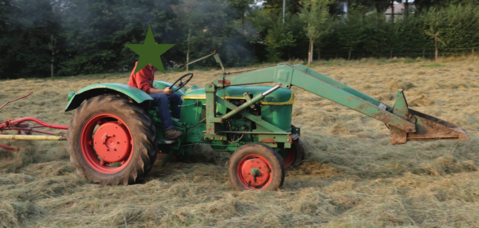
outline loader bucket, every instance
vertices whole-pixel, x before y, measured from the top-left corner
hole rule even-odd
[[[454,124],[431,116],[425,114],[411,109],[409,109],[409,113],[411,113],[416,119],[416,132],[412,133],[409,133],[407,137],[408,141],[436,140],[449,139],[469,140],[470,139],[468,135],[465,130]]]
[[[395,106],[394,105],[393,113],[401,116],[416,124],[415,125],[415,132],[406,132],[394,127],[390,127],[392,136],[391,143],[394,144],[403,144],[409,141],[441,140],[451,139],[460,140],[468,140],[470,139],[465,130],[454,124],[431,116],[408,108],[407,102],[405,98],[402,89],[398,93]]]

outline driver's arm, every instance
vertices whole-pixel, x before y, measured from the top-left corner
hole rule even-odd
[[[168,87],[167,87],[164,89],[159,89],[155,87],[151,87],[150,90],[150,94],[153,93],[164,93],[168,95],[171,93],[171,89]]]
[[[171,93],[171,89],[168,87],[167,87],[164,89],[158,89],[157,87],[153,86],[153,83],[151,83],[150,86],[150,93],[149,91],[150,95],[152,93],[164,93],[168,95]]]
[[[168,87],[167,87],[164,89],[159,89],[154,86],[153,85],[152,80],[150,83],[150,87],[149,92],[150,94],[155,93],[163,93],[169,95],[171,93],[171,89]],[[153,68],[153,81],[154,79],[154,75],[156,70],[154,66]]]

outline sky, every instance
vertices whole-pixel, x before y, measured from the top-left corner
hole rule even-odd
[[[263,6],[261,5],[265,2],[261,0],[257,0],[255,3],[255,5],[259,6]]]

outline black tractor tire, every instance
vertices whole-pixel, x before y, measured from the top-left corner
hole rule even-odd
[[[239,191],[248,190],[276,190],[282,186],[285,178],[285,170],[281,156],[274,150],[270,147],[260,143],[250,143],[240,147],[234,152],[229,161],[228,173],[231,184]],[[265,174],[269,177],[267,182],[263,184],[260,184],[248,182],[248,177],[250,181],[252,179],[248,175],[249,169],[245,162],[254,161],[254,159],[261,159],[261,164],[267,164],[268,168],[267,170],[261,169],[261,175]],[[258,166],[259,169],[265,166]],[[254,178],[255,182],[256,178]]]
[[[86,178],[91,183],[96,183],[104,185],[126,185],[135,183],[142,179],[152,168],[157,156],[157,148],[156,129],[151,118],[145,110],[129,99],[120,95],[106,94],[93,97],[82,103],[72,116],[67,134],[67,150],[70,156],[70,163],[75,166],[79,175]],[[125,163],[120,165],[121,170],[116,169],[104,171],[91,167],[96,165],[91,159],[102,162],[95,149],[90,149],[84,150],[81,148],[88,148],[84,145],[91,145],[94,137],[96,143],[95,133],[100,129],[100,124],[102,120],[111,121],[106,123],[119,123],[119,126],[125,126],[123,133],[129,135],[131,140],[128,143],[125,139],[126,148],[130,148],[127,153],[129,158]],[[106,118],[102,119],[96,123],[96,118],[101,118],[102,115],[108,115],[116,117],[121,120],[115,122],[115,118]],[[83,132],[88,132],[87,127],[92,125],[90,134]],[[117,131],[110,131],[113,133],[122,134]],[[87,152],[88,158],[84,157]],[[90,138],[84,136],[85,133]],[[95,148],[91,146],[89,148]]]
[[[288,149],[288,153],[286,156],[285,160],[283,160],[284,164],[285,164],[285,168],[296,168],[302,164],[305,158],[305,152],[303,144],[300,139],[296,139],[298,140],[294,140],[290,149]]]

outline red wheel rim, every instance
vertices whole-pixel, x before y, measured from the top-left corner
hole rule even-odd
[[[237,167],[237,176],[240,181],[246,188],[255,190],[259,190],[264,189],[269,186],[272,180],[273,176],[273,170],[270,163],[263,157],[255,154],[251,154],[241,159]]]
[[[284,167],[287,168],[293,164],[295,157],[295,150],[294,152],[293,148],[289,148],[288,150],[287,148],[287,154],[285,158],[283,159]]]
[[[133,143],[131,131],[120,118],[114,115],[105,113],[94,116],[84,125],[81,135],[81,147],[83,155],[88,165],[100,173],[109,174],[117,173],[125,168],[129,163],[133,154]]]

